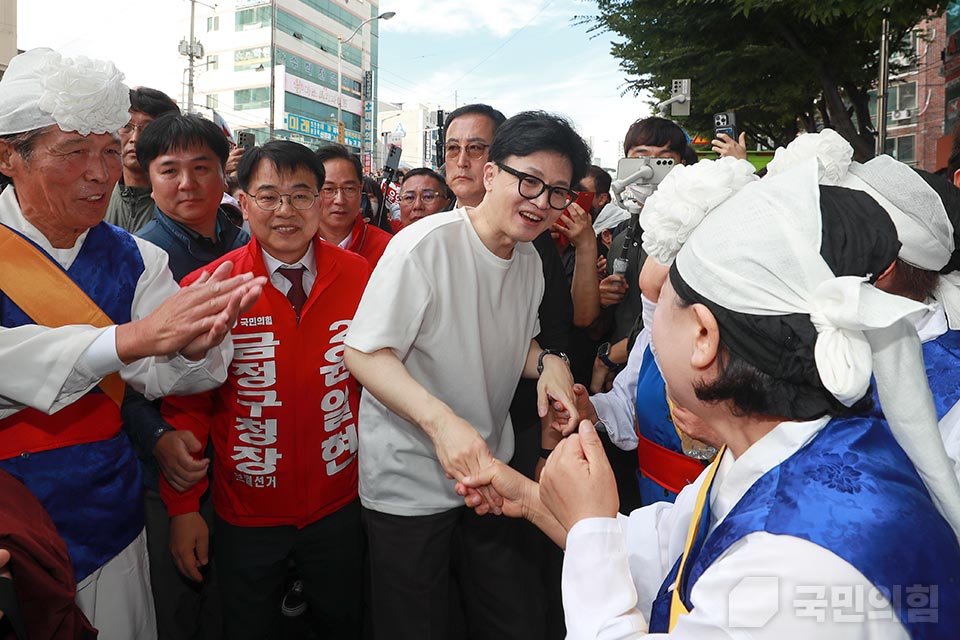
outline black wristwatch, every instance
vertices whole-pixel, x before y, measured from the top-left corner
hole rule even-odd
[[[553,355],[559,357],[569,366],[569,359],[565,353],[559,350],[551,349],[545,349],[540,352],[538,359],[537,368],[538,375],[542,374],[543,370],[543,360],[546,355]]]
[[[609,355],[611,348],[610,342],[605,342],[599,345],[596,357],[609,369],[614,370],[621,366],[620,364],[616,363],[609,358]]]

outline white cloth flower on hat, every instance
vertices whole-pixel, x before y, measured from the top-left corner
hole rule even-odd
[[[112,62],[91,59],[84,56],[65,58],[52,51],[37,71],[42,88],[38,101],[38,107],[52,116],[63,131],[76,131],[81,134],[115,132],[126,123],[129,117],[129,90],[122,82],[124,76]]]
[[[817,159],[820,184],[837,186],[846,174],[852,161],[854,151],[852,147],[839,133],[831,129],[824,129],[820,132],[803,134],[796,138],[785,147],[778,148],[773,159],[767,165],[767,175],[776,175],[788,171],[802,161],[812,157]]]
[[[689,166],[677,166],[666,176],[656,191],[647,201],[641,213],[641,226],[644,230],[643,237],[643,249],[658,262],[665,265],[672,264],[675,257],[692,232],[700,223],[708,212],[745,186],[760,179],[754,174],[755,168],[747,160],[725,157],[716,161],[704,160]]]

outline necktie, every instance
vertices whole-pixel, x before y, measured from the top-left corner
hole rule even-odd
[[[287,297],[295,311],[299,321],[301,311],[307,298],[307,295],[303,287],[303,274],[304,270],[301,266],[296,268],[278,268],[277,272],[288,280],[292,285],[287,294]]]

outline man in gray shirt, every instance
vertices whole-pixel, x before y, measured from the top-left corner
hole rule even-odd
[[[179,107],[171,98],[161,91],[145,87],[130,89],[130,120],[118,130],[122,146],[122,176],[114,188],[104,220],[134,234],[153,218],[155,204],[151,196],[152,191],[148,175],[139,164],[136,154],[136,144],[144,128],[158,117],[169,112],[179,113]]]

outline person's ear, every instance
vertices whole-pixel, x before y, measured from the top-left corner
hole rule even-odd
[[[716,319],[710,310],[704,304],[695,304],[691,306],[694,315],[694,328],[697,332],[691,357],[691,365],[696,369],[703,371],[712,367],[717,360],[719,354],[720,344],[719,328]]]
[[[241,191],[238,195],[238,201],[241,207],[242,217],[244,221],[248,221],[248,208],[250,205],[250,200],[252,199],[246,192],[241,190]]]
[[[877,289],[889,292],[891,288],[894,284],[896,272],[896,260],[894,260],[877,279],[874,285]]]
[[[610,197],[609,193],[600,193],[595,196],[595,201],[598,211],[607,205],[610,201]]]
[[[602,242],[607,249],[611,247],[613,239],[613,235],[610,229],[606,229],[601,232],[600,237]]]
[[[12,178],[17,171],[17,167],[22,166],[23,162],[22,158],[19,153],[13,147],[10,143],[5,140],[0,139],[0,172]]]
[[[952,181],[955,187],[960,187],[960,169],[957,169],[954,173],[952,177]]]
[[[486,191],[491,191],[493,183],[499,169],[494,162],[487,162],[484,166],[483,180]]]

